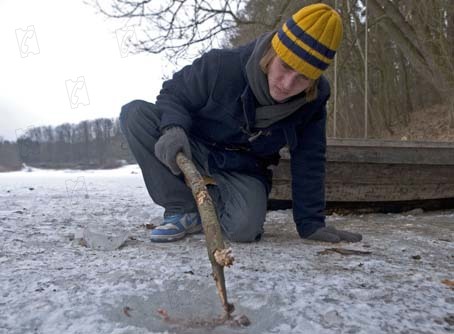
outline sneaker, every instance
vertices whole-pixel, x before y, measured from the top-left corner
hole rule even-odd
[[[197,233],[202,231],[202,225],[200,216],[196,211],[195,213],[179,214],[172,215],[165,217],[162,224],[151,231],[151,241],[156,242],[170,242],[182,239],[185,235],[190,234]]]

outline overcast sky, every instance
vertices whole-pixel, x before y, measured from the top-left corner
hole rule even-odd
[[[16,140],[16,134],[30,126],[57,125],[66,122],[76,123],[82,120],[103,117],[117,117],[122,105],[134,99],[141,99],[153,102],[161,87],[163,74],[169,75],[173,68],[159,56],[147,54],[131,55],[126,48],[121,52],[115,31],[124,27],[120,21],[108,20],[80,0],[0,0],[0,136],[10,140]],[[122,36],[124,30],[120,30],[118,36]]]

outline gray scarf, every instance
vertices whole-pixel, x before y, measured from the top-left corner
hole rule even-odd
[[[271,40],[275,33],[275,31],[263,34],[259,37],[252,53],[246,65],[246,72],[249,83],[258,103],[256,110],[255,128],[265,128],[278,121],[288,116],[297,110],[306,103],[305,94],[304,92],[281,103],[277,103],[270,95],[267,77],[265,73],[261,69],[259,63],[261,59],[270,46],[271,44]]]

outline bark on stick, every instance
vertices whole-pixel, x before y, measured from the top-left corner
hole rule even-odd
[[[213,275],[220,298],[227,318],[229,318],[234,309],[233,304],[228,303],[224,274],[224,266],[230,266],[234,259],[231,254],[231,250],[225,248],[215,208],[211,197],[204,182],[203,178],[194,165],[182,152],[177,154],[176,160],[179,167],[186,178],[186,182],[190,187],[198,207],[205,235],[209,259],[212,265]]]

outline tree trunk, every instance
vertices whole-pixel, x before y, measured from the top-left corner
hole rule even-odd
[[[377,21],[393,40],[395,40],[396,44],[414,65],[415,70],[419,72],[423,78],[431,81],[441,97],[445,97],[446,88],[450,86],[449,81],[449,77],[451,74],[438,67],[431,54],[428,54],[416,32],[403,16],[396,3],[389,0],[369,0],[369,4],[372,10],[380,19]]]

